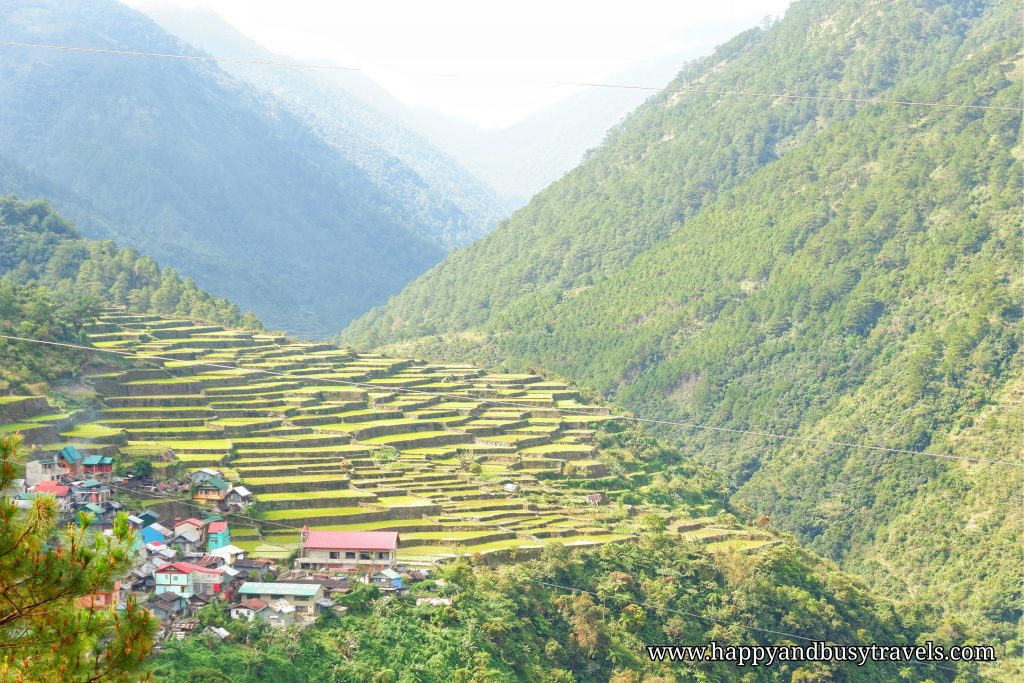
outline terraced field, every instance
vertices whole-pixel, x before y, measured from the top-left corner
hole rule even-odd
[[[88,450],[115,449],[125,458],[152,458],[157,467],[167,466],[158,456],[172,448],[187,470],[216,466],[256,494],[260,529],[238,529],[233,542],[257,555],[284,558],[297,546],[298,534],[281,525],[339,530],[394,529],[403,533],[401,557],[413,564],[467,553],[530,554],[554,538],[569,546],[628,540],[633,522],[615,505],[591,505],[586,498],[607,476],[607,463],[594,444],[595,428],[616,418],[606,407],[588,404],[571,388],[535,375],[489,374],[473,367],[355,353],[324,343],[298,342],[279,335],[256,334],[181,320],[109,311],[87,330],[95,347],[141,354],[148,359],[131,369],[85,377],[101,397],[105,410],[87,420],[63,425],[58,443],[73,441]],[[682,535],[748,549],[770,541],[740,532],[723,533],[696,521]],[[47,411],[56,424],[66,419],[37,401],[32,409],[12,410],[10,399],[1,430],[19,429]]]

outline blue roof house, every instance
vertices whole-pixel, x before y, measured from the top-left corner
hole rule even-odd
[[[141,529],[140,535],[143,542],[147,544],[156,541],[163,543],[166,542],[166,538],[164,534],[157,530],[152,528],[152,525]]]

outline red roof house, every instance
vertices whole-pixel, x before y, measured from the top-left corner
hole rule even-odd
[[[34,487],[33,491],[40,493],[48,493],[60,497],[66,496],[70,491],[70,486],[61,484],[55,481],[47,480],[39,483]]]
[[[172,592],[187,598],[195,594],[208,595],[219,593],[223,574],[223,570],[205,567],[188,562],[181,561],[164,565],[154,571],[155,583],[155,593],[159,595],[165,592]]]
[[[324,531],[310,530],[304,526],[300,538],[299,555],[295,562],[295,567],[301,569],[334,569],[341,570],[386,568],[394,564],[400,540],[398,532],[377,531],[373,532],[347,531]]]

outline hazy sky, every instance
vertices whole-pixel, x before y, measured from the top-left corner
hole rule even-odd
[[[506,125],[579,89],[550,83],[553,81],[605,81],[617,73],[655,56],[709,47],[770,15],[782,14],[790,0],[523,0],[497,3],[486,0],[372,0],[365,2],[326,0],[125,0],[127,4],[145,9],[145,5],[199,6],[213,9],[242,32],[273,51],[313,62],[357,66],[408,105],[426,107],[488,127]],[[665,83],[636,83],[661,87]]]

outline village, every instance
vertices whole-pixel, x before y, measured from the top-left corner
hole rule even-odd
[[[196,632],[200,610],[216,608],[231,620],[258,621],[277,628],[311,625],[324,612],[342,613],[347,609],[336,601],[360,582],[386,594],[404,595],[412,582],[428,579],[430,568],[410,567],[398,561],[399,533],[395,531],[314,531],[305,526],[298,532],[298,549],[291,563],[253,556],[232,543],[229,519],[254,501],[254,495],[243,486],[230,484],[219,469],[204,468],[185,474],[177,485],[159,487],[189,494],[194,503],[183,503],[197,510],[196,516],[167,519],[152,510],[133,510],[118,500],[117,492],[154,488],[151,480],[141,487],[132,475],[117,476],[114,456],[84,454],[70,444],[53,454],[37,452],[26,463],[25,476],[4,493],[26,510],[37,496],[53,496],[66,522],[88,514],[92,533],[111,534],[115,515],[124,513],[134,534],[132,571],[106,590],[95,592],[82,600],[93,607],[121,609],[130,595],[159,620],[158,640],[180,639]],[[450,597],[417,597],[417,604],[451,605]],[[229,637],[228,630],[211,624],[202,632],[223,639]]]

